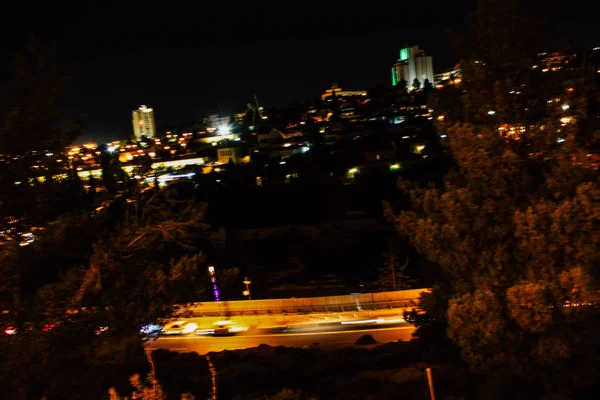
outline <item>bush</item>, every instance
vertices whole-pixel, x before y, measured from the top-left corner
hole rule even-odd
[[[362,336],[356,340],[355,345],[372,345],[377,343],[373,336],[369,334]]]

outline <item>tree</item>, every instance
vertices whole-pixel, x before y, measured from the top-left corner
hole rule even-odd
[[[421,88],[421,84],[418,78],[415,78],[412,83],[412,86],[414,90],[419,90]]]
[[[111,194],[116,194],[118,190],[118,180],[127,180],[127,176],[121,167],[120,163],[116,154],[108,150],[107,146],[103,144],[98,147],[98,150],[101,151],[100,157],[100,161],[102,172],[102,179],[107,191]],[[148,166],[148,161],[144,160],[141,167],[144,168]]]
[[[152,158],[148,155],[143,155],[137,158],[140,165],[139,169],[138,170],[139,174],[144,175],[152,170],[152,166],[153,162]]]
[[[89,182],[89,188],[85,197],[86,210],[91,211],[95,208],[96,195],[97,187],[97,179],[93,177],[95,176],[90,175]]]
[[[425,102],[427,102],[430,96],[430,95],[434,90],[434,88],[431,82],[426,78],[423,83],[423,93],[425,100]]]
[[[136,374],[130,377],[130,382],[133,389],[131,396],[125,397],[120,396],[115,388],[109,389],[109,400],[126,400],[130,399],[133,400],[137,399],[146,400],[164,400],[167,398],[166,394],[160,385],[145,385],[142,380],[139,374]]]
[[[383,264],[379,269],[379,278],[375,283],[375,285],[384,291],[389,291],[402,290],[411,288],[415,281],[411,279],[405,274],[405,270],[408,265],[408,259],[403,263],[400,262],[400,256],[398,247],[396,243],[390,243],[388,250],[383,255]]]
[[[457,164],[440,186],[419,187],[402,179],[398,185],[411,196],[412,208],[393,217],[399,232],[408,238],[417,250],[442,268],[445,278],[443,285],[434,286],[440,316],[448,323],[448,335],[460,348],[464,359],[475,372],[504,377],[508,373],[550,393],[574,396],[593,390],[590,382],[599,379],[590,354],[600,349],[593,338],[600,333],[596,307],[564,307],[571,304],[594,304],[597,300],[600,233],[592,227],[600,222],[600,190],[598,186],[598,155],[592,149],[593,134],[587,134],[590,122],[587,112],[597,95],[590,77],[593,71],[583,68],[546,74],[532,70],[526,63],[534,57],[524,51],[510,57],[510,64],[502,62],[501,51],[509,45],[496,43],[499,52],[477,52],[476,57],[461,62],[463,73],[462,96],[453,97],[454,106],[435,110],[443,119],[437,126],[448,137],[448,148]],[[501,19],[488,8],[479,14],[480,22],[493,19],[485,28],[486,36]],[[586,388],[575,383],[582,380],[589,383]]]
[[[405,79],[401,79],[396,86],[397,91],[400,96],[406,96],[408,92],[408,85],[406,80]]]
[[[340,112],[340,102],[341,102],[337,95],[335,90],[332,90],[331,100],[330,107],[334,114],[334,116],[339,116]]]
[[[194,246],[195,241],[206,226],[202,221],[205,207],[186,200],[175,200],[174,194],[165,189],[148,195],[140,194],[133,202],[133,209],[129,211],[129,215],[114,235],[96,244],[94,253],[90,259],[90,264],[77,293],[73,300],[77,304],[99,307],[109,307],[112,311],[108,317],[116,323],[128,326],[134,331],[142,324],[169,316],[175,303],[189,301],[196,292],[193,288],[195,283],[204,282],[195,280],[203,256]],[[127,287],[126,294],[122,291]]]
[[[142,338],[139,333],[140,326],[172,315],[175,304],[200,298],[206,286],[205,268],[201,268],[203,256],[196,244],[205,228],[203,221],[205,205],[182,199],[176,199],[169,188],[158,191],[146,191],[121,202],[126,209],[126,218],[108,232],[94,224],[105,218],[100,214],[92,219],[72,217],[59,225],[55,225],[26,251],[16,248],[2,248],[0,267],[6,284],[1,291],[4,309],[10,310],[10,316],[21,332],[28,326],[32,328],[31,333],[0,338],[0,353],[3,357],[0,367],[0,383],[7,398],[80,398],[83,392],[86,398],[103,398],[109,385],[121,388],[128,386],[127,377],[135,373],[146,374],[148,369]],[[50,323],[57,325],[49,332],[43,332],[41,328]],[[108,330],[99,336],[94,332],[101,326],[108,326]],[[78,312],[65,314],[66,309]]]
[[[428,78],[425,78],[424,82],[423,83],[423,89],[426,91],[431,91],[433,90],[433,86],[431,82],[430,82]]]

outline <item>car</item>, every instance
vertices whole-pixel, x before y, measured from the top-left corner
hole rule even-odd
[[[13,325],[12,323],[5,326],[3,331],[5,335],[9,335],[10,336],[18,334],[24,334],[32,331],[33,329],[32,325],[31,324],[26,322],[26,323],[22,324],[18,326],[17,325]]]
[[[194,332],[197,329],[198,325],[193,322],[180,321],[176,321],[166,325],[162,330],[160,334],[167,335],[183,335]]]
[[[231,325],[230,327],[231,322],[227,322],[229,323],[224,323],[218,324],[220,323],[215,324],[213,331],[214,336],[215,335],[229,335],[231,332]]]
[[[140,334],[151,337],[155,336],[161,333],[162,329],[163,328],[159,325],[155,324],[149,324],[142,326],[140,329]]]
[[[108,326],[101,326],[96,329],[95,330],[95,334],[98,335],[99,335],[107,331],[108,330]]]
[[[13,326],[9,326],[4,329],[5,336],[6,335],[15,335],[17,332],[17,328]]]
[[[55,328],[58,325],[55,323],[45,323],[42,328],[43,333],[44,332],[47,332]]]
[[[244,332],[248,330],[247,326],[238,325],[233,323],[233,321],[227,320],[220,320],[222,321],[217,321],[214,325],[213,331],[213,335],[218,336],[233,335],[240,332]]]
[[[404,311],[403,316],[406,322],[410,323],[418,327],[422,325],[427,325],[432,320],[429,315],[425,312],[421,310],[416,310],[414,309],[409,311]]]

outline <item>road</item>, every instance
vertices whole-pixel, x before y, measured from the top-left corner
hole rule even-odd
[[[191,334],[184,336],[176,336],[162,337],[151,342],[150,347],[154,349],[165,349],[180,352],[196,352],[201,355],[211,352],[219,352],[225,350],[243,349],[256,347],[262,344],[273,346],[302,347],[317,343],[321,345],[352,345],[360,337],[367,334],[372,335],[379,343],[393,342],[399,340],[407,341],[411,339],[414,329],[412,325],[404,323],[390,327],[358,329],[291,333],[263,333],[252,331],[234,336],[207,336]]]

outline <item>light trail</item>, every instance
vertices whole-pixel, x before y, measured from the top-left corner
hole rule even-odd
[[[386,331],[395,330],[404,330],[409,329],[414,330],[414,326],[408,326],[404,327],[397,327],[369,329],[365,329],[346,331],[347,330],[339,331],[308,332],[304,333],[282,333],[274,334],[252,335],[238,335],[222,336],[228,338],[234,336],[242,338],[254,338],[275,337],[298,336],[323,335],[326,334],[344,334],[360,332]],[[202,340],[218,339],[219,337],[208,336],[204,335],[192,336],[182,335],[174,336],[161,337],[156,340],[179,340],[183,339]]]

